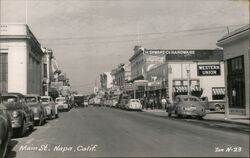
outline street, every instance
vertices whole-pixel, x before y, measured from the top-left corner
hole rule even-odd
[[[11,146],[6,158],[25,158],[29,157],[36,158],[42,158],[81,157],[160,157],[174,157],[178,156],[193,157],[210,157],[214,156],[218,157],[223,156],[238,157],[249,156],[249,134],[235,131],[217,129],[207,126],[201,126],[192,121],[188,122],[181,119],[176,119],[165,117],[156,117],[148,115],[143,112],[129,111],[105,107],[88,107],[73,109],[68,112],[60,113],[60,118],[49,121],[43,126],[36,127],[36,129],[25,137],[12,139]]]

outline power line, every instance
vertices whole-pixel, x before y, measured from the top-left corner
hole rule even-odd
[[[50,45],[48,46],[58,45],[69,46],[74,45],[89,44],[101,44],[116,43],[134,42],[138,40],[136,39],[131,39],[129,40],[122,40],[104,41],[88,42],[82,42],[66,43],[43,43],[43,45]],[[148,38],[144,39],[146,38],[141,38],[141,41],[153,40],[167,38],[167,36],[164,36],[162,37]],[[195,33],[198,34],[205,34],[214,33],[221,32],[221,33],[225,31],[226,30],[218,30],[216,31],[211,31],[207,32]],[[181,35],[184,36],[186,35]]]
[[[140,36],[154,35],[163,34],[181,33],[186,32],[193,32],[202,31],[211,30],[222,29],[226,29],[228,27],[232,27],[246,25],[248,24],[237,24],[235,25],[220,26],[214,27],[201,28],[195,29],[182,30],[172,31],[157,32],[145,33],[140,33]],[[89,39],[104,38],[121,37],[137,36],[139,34],[135,33],[131,33],[133,34],[123,34],[119,35],[105,36],[101,36],[93,37],[95,36],[75,37],[64,37],[48,38],[37,38],[40,40],[64,40],[79,39],[77,40],[84,39]]]

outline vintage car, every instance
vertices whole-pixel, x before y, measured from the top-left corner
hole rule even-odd
[[[124,98],[122,98],[119,102],[117,106],[119,107],[117,108],[124,109],[125,109],[127,104],[128,104],[129,100],[130,99]]]
[[[29,94],[25,96],[26,100],[28,106],[33,110],[34,116],[35,125],[41,126],[42,125],[46,122],[47,114],[45,107],[44,107],[40,101],[41,101],[40,95],[34,94]]]
[[[44,106],[46,110],[47,116],[47,118],[51,120],[53,118],[57,118],[59,117],[58,110],[57,106],[53,100],[52,97],[48,96],[41,96],[41,102]]]
[[[9,113],[7,112],[7,108],[2,104],[1,103],[1,95],[0,97],[0,158],[1,158],[5,157],[8,145],[9,145],[12,135],[12,134],[11,117]]]
[[[55,102],[57,107],[60,112],[60,110],[63,111],[69,111],[70,109],[70,107],[68,103],[67,102],[66,98],[64,97],[60,97],[56,98]]]
[[[125,105],[125,109],[130,110],[140,110],[141,112],[142,108],[142,104],[141,104],[139,99],[129,99],[127,104]]]
[[[11,122],[14,134],[15,135],[19,137],[23,137],[26,133],[28,128],[31,131],[33,131],[34,123],[34,114],[32,110],[27,104],[26,99],[25,101],[25,96],[19,93],[3,93],[2,96],[2,100],[3,104],[6,108],[7,112],[10,114],[11,118]]]
[[[201,119],[206,115],[204,106],[201,103],[199,98],[194,96],[182,95],[177,95],[174,100],[174,101],[173,105],[172,105],[167,108],[168,116],[170,116],[173,114],[174,114],[178,117],[190,116],[194,116],[200,119]]]

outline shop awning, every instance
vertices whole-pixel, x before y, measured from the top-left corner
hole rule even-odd
[[[174,88],[174,92],[187,92],[188,90],[187,86],[175,86]]]
[[[212,95],[225,95],[225,88],[223,87],[220,87],[216,88],[212,88]]]

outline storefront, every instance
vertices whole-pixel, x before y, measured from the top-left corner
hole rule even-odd
[[[249,61],[250,57],[249,52],[249,25],[244,27],[243,27],[236,30],[223,37],[218,41],[217,45],[223,47],[224,51],[225,69],[225,80],[227,87],[226,86],[227,91],[226,102],[226,110],[227,114],[236,114],[245,115],[249,117],[249,104],[250,100],[249,91],[250,86],[249,84],[250,76],[249,78],[250,73],[249,66],[250,68]]]

